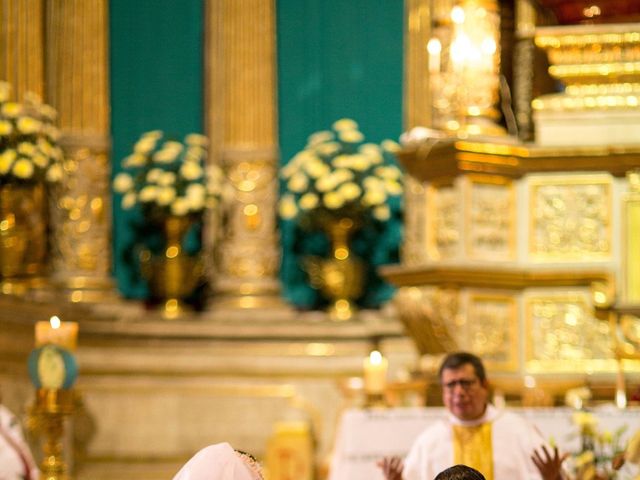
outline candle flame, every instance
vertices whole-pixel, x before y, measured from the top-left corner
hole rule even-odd
[[[382,355],[379,351],[375,350],[370,353],[370,354],[369,358],[372,365],[380,365],[382,362]]]
[[[61,323],[60,318],[54,315],[50,319],[51,328],[56,329],[60,328]]]

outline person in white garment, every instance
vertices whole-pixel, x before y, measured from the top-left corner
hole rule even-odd
[[[219,443],[204,448],[195,454],[179,471],[172,480],[263,480],[261,467],[255,459],[246,453],[235,450],[227,443]]]
[[[30,450],[24,438],[20,424],[16,416],[7,408],[0,403],[0,480],[37,480],[39,477],[39,472]]]
[[[397,457],[383,458],[378,464],[387,480],[432,480],[438,473],[456,464],[463,464],[477,469],[489,480],[558,480],[563,478],[562,463],[565,457],[560,455],[557,450],[547,446],[536,428],[514,413],[498,410],[488,402],[489,386],[482,361],[475,355],[463,352],[449,354],[444,360],[438,372],[443,392],[443,402],[448,411],[446,417],[430,426],[417,438],[404,461]]]

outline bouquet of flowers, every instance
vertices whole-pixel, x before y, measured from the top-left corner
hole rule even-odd
[[[115,176],[113,182],[114,190],[122,195],[122,206],[126,211],[140,205],[145,217],[153,221],[161,221],[169,216],[187,217],[199,217],[206,208],[216,208],[219,204],[224,176],[222,171],[217,165],[203,165],[207,152],[208,140],[202,135],[193,133],[186,136],[183,142],[171,140],[163,140],[163,132],[157,130],[144,133],[133,147],[133,152],[122,161],[124,170]]]
[[[578,480],[608,480],[617,478],[612,465],[613,458],[624,450],[621,444],[621,438],[626,429],[626,425],[612,432],[605,430],[601,431],[597,430],[597,418],[589,412],[583,411],[574,412],[572,420],[577,427],[580,443],[580,450],[573,455],[571,463],[574,478]]]
[[[387,220],[391,217],[390,205],[393,199],[399,200],[403,193],[402,174],[395,162],[393,153],[399,149],[399,145],[391,140],[385,140],[379,145],[365,142],[356,122],[350,119],[341,119],[334,123],[331,131],[321,131],[311,135],[305,148],[295,156],[281,171],[281,177],[285,183],[287,192],[282,196],[279,205],[279,215],[286,220],[298,219],[304,222],[310,221],[322,225],[329,219],[349,218],[356,221],[370,219],[381,221]]]
[[[9,100],[11,88],[7,82],[0,82],[0,185],[13,184],[34,184],[45,180],[51,182],[59,182],[63,176],[63,154],[61,148],[56,144],[60,134],[54,124],[57,114],[52,107],[43,103],[37,95],[30,93],[25,95],[24,102],[20,103]]]

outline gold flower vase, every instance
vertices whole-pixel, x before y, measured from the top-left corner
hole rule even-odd
[[[203,272],[203,264],[200,256],[192,256],[185,253],[182,246],[185,235],[194,222],[191,218],[182,216],[169,216],[164,220],[163,227],[166,243],[162,255],[154,255],[148,250],[144,250],[141,255],[141,264],[142,272],[148,282],[152,298],[161,301],[163,310],[163,317],[170,319],[176,318],[190,308],[183,300],[191,295],[200,282]]]
[[[43,274],[47,247],[45,189],[43,185],[38,183],[30,185],[16,185],[10,184],[0,186],[0,271],[1,291],[8,294],[25,292],[29,281],[39,275]]]
[[[330,318],[336,321],[345,321],[352,318],[356,310],[354,300],[362,294],[364,279],[364,263],[354,255],[349,244],[351,237],[359,226],[352,218],[340,218],[327,221],[324,228],[330,240],[331,250],[329,258],[311,257],[305,259],[304,266],[310,277],[311,285],[320,291],[323,296],[332,302],[328,310]]]

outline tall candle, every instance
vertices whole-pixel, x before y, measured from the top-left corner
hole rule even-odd
[[[35,328],[35,344],[36,348],[47,344],[52,344],[57,345],[71,351],[75,350],[77,342],[78,326],[77,322],[63,322],[56,316],[52,316],[49,321],[37,321]]]
[[[386,379],[388,367],[388,361],[378,350],[373,350],[367,358],[365,358],[363,363],[364,383],[365,392],[369,394],[383,394],[386,386]]]

